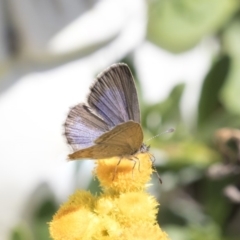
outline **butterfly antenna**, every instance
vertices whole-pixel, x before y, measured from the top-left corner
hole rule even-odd
[[[152,137],[145,142],[147,142],[157,137],[166,133],[171,133],[175,131],[175,129],[173,128],[169,128],[169,129],[163,132]]]

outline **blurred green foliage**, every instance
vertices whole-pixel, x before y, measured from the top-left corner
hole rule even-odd
[[[199,126],[203,125],[204,124],[208,124],[209,120],[209,119],[214,118],[215,114],[222,110],[220,101],[219,100],[219,92],[222,87],[224,83],[227,79],[227,75],[229,72],[230,63],[230,59],[226,56],[222,57],[217,62],[213,64],[212,69],[211,69],[206,77],[202,87],[202,92],[201,97],[199,101],[198,118],[198,122]]]
[[[223,127],[234,128],[240,128],[240,27],[239,0],[150,0],[149,5],[148,33],[147,38],[155,44],[172,52],[182,52],[192,48],[203,39],[211,35],[218,41],[220,46],[219,53],[215,58],[210,69],[203,82],[197,112],[196,121],[191,128],[186,124],[181,115],[179,104],[182,98],[185,86],[181,83],[174,87],[168,97],[162,102],[150,105],[142,101],[141,94],[141,87],[137,81],[141,103],[142,123],[146,138],[159,134],[159,128],[164,130],[174,126],[177,130],[172,134],[168,134],[152,139],[151,144],[151,149],[157,160],[164,158],[166,160],[157,165],[157,169],[161,173],[163,184],[156,194],[161,204],[160,211],[158,218],[162,228],[166,230],[173,240],[235,240],[240,239],[240,224],[240,212],[239,203],[233,203],[224,193],[224,188],[230,184],[240,189],[239,175],[219,175],[219,179],[214,179],[208,172],[213,164],[221,164],[223,170],[227,166],[226,157],[214,143],[214,134],[216,130]],[[56,202],[52,199],[42,202],[31,216],[31,220],[24,225],[17,226],[13,231],[11,240],[33,239],[42,240],[49,239],[47,222],[49,221],[56,210]],[[99,192],[98,181],[92,181],[89,188],[92,192]],[[133,63],[127,55],[124,61],[128,63],[137,79]],[[239,160],[235,159],[236,168]]]
[[[152,42],[172,52],[180,52],[185,51],[191,48],[195,45],[202,39],[207,36],[218,31],[227,23],[234,13],[238,11],[239,7],[239,1],[235,0],[150,0],[149,5],[148,37]]]
[[[224,174],[229,165],[228,158],[221,147],[232,148],[229,144],[231,137],[221,136],[216,140],[216,130],[223,128],[236,129],[240,128],[240,16],[239,12],[240,2],[233,0],[190,1],[186,0],[158,0],[149,2],[148,39],[155,44],[169,51],[177,53],[185,51],[192,48],[204,38],[211,36],[219,43],[219,51],[213,60],[212,65],[203,82],[198,105],[196,121],[190,128],[181,117],[179,105],[184,91],[184,85],[180,84],[175,87],[164,102],[149,106],[143,103],[142,117],[142,123],[145,130],[150,136],[158,134],[159,129],[167,129],[175,125],[176,131],[170,139],[164,135],[152,140],[151,145],[157,160],[164,156],[168,159],[156,167],[161,174],[163,181],[162,191],[159,197],[161,205],[159,216],[159,221],[172,238],[176,240],[186,239],[193,240],[201,239],[218,240],[233,240],[240,239],[240,202],[233,202],[230,196],[224,194],[224,189],[228,186],[234,186],[240,192],[239,173],[235,175],[230,170],[229,174]],[[233,137],[236,156],[240,154],[240,135]],[[239,168],[239,158],[236,157],[231,164],[235,170]],[[215,176],[210,174],[212,167],[219,165],[219,172]],[[215,144],[217,140],[221,142],[221,146]]]
[[[10,239],[13,240],[26,240],[30,239],[39,240],[50,240],[50,237],[48,228],[48,224],[59,207],[49,188],[47,184],[42,184],[37,188],[37,192],[41,193],[34,193],[29,200],[29,204],[27,204],[22,221],[22,222],[13,229]],[[39,195],[44,196],[39,202]]]

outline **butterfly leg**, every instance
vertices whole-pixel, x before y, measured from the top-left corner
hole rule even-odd
[[[137,163],[137,161],[139,162],[139,159],[137,157],[134,157],[134,156],[130,158],[129,158],[130,161],[133,161],[134,163],[133,163],[133,167],[132,167],[132,178],[133,178],[133,172]],[[136,159],[138,159],[136,160]]]
[[[137,163],[138,160],[138,171],[141,172],[140,167],[140,162],[138,157],[134,156],[131,158],[134,158]]]
[[[149,153],[148,154],[150,155],[150,159],[152,163],[154,163],[156,159],[155,158],[153,154]]]
[[[162,183],[162,181],[160,176],[156,168],[155,164],[154,164],[156,160],[154,156],[155,155],[153,155],[149,153],[151,162],[152,162],[152,168],[154,169],[160,183],[161,185]]]
[[[119,157],[119,160],[115,168],[114,174],[112,180],[113,181],[117,172],[117,169],[122,159],[122,157]]]

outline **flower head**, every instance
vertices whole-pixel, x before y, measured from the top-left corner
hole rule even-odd
[[[130,159],[124,158],[120,159],[116,157],[109,159],[105,159],[96,161],[96,167],[94,171],[100,182],[103,192],[100,196],[96,197],[85,191],[78,191],[70,197],[68,201],[64,203],[54,217],[50,224],[50,234],[54,240],[86,240],[90,239],[99,240],[107,240],[148,239],[169,240],[167,234],[161,230],[156,221],[156,216],[158,209],[158,204],[154,197],[145,192],[146,187],[146,183],[150,180],[150,176],[152,172],[152,163],[150,159],[150,154],[146,153],[139,153]]]
[[[150,180],[150,176],[152,172],[152,163],[150,160],[150,156],[147,152],[143,154],[141,153],[136,155],[130,159],[128,158],[123,158],[115,157],[113,158],[100,160],[96,162],[95,173],[99,180],[101,185],[105,191],[124,192],[138,191],[142,190],[146,188],[146,183]]]

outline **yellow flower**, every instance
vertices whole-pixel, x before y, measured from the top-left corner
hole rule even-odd
[[[155,224],[156,220],[157,208],[158,204],[155,199],[148,194],[144,192],[129,192],[127,193],[121,194],[116,200],[116,206],[118,210],[119,211],[117,216],[119,221],[120,222],[125,226],[129,226],[129,224],[133,223],[149,221]]]
[[[119,239],[129,240],[127,239],[136,240],[170,240],[168,237],[166,233],[161,230],[158,225],[155,225],[149,222],[141,222],[143,223],[138,224],[140,223],[133,224],[128,228],[124,231],[123,236]]]
[[[156,221],[156,216],[158,209],[158,204],[154,197],[145,192],[146,187],[146,183],[150,180],[150,176],[152,172],[152,164],[150,158],[150,154],[146,153],[138,153],[131,161],[125,157],[119,162],[119,158],[115,158],[100,160],[96,161],[96,167],[94,171],[100,182],[103,192],[100,196],[96,197],[85,191],[78,191],[70,197],[68,201],[64,203],[55,215],[50,223],[50,234],[54,240],[104,240],[125,240],[132,239],[169,240],[167,234],[161,230]]]

